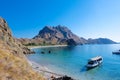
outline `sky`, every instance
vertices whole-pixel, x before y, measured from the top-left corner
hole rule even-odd
[[[36,35],[37,35],[40,30],[45,26],[56,26],[60,24],[61,25],[66,26],[74,33],[80,37],[83,37],[87,39],[90,38],[98,38],[100,37],[105,38],[109,38],[115,41],[120,42],[120,0],[0,0],[0,7],[1,5],[0,12],[0,16],[4,18],[7,22],[12,31],[14,37],[21,38],[32,38]]]

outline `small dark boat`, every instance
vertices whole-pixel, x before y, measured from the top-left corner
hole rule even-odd
[[[98,66],[102,63],[103,59],[101,56],[97,56],[97,57],[92,58],[88,60],[88,64],[85,66],[89,69],[90,69]]]
[[[120,48],[119,50],[112,52],[114,54],[120,54]]]

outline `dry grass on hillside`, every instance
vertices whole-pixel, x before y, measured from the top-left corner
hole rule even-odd
[[[0,45],[0,80],[45,80],[42,75],[39,74],[33,71],[32,69],[28,64],[25,59],[21,59],[20,57],[14,56],[11,52],[10,54],[9,50],[3,49],[3,45],[1,43]]]

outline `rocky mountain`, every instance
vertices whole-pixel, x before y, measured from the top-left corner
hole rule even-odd
[[[107,38],[103,38],[93,39],[89,38],[87,42],[89,43],[87,44],[115,44],[117,43]]]
[[[30,45],[28,46],[33,45],[64,45],[64,44],[68,45],[72,45],[87,44],[113,44],[117,43],[109,39],[105,38],[91,39],[90,37],[88,40],[82,37],[79,37],[73,33],[68,28],[64,26],[59,25],[54,27],[49,26],[45,26],[42,30],[39,31],[38,35],[37,35],[32,39],[25,39],[21,38],[23,39],[18,39],[18,42],[19,40],[22,44],[26,45]]]
[[[38,34],[39,35],[37,35],[32,39],[38,39],[36,40],[40,39],[44,41],[43,43],[48,44],[66,44],[73,45],[86,43],[85,42],[83,38],[79,38],[78,36],[71,32],[72,31],[67,28],[67,27],[59,25],[54,27],[48,26],[46,26],[41,30],[40,31]]]
[[[44,80],[44,78],[39,74],[32,70],[31,66],[28,63],[26,58],[24,54],[29,54],[31,51],[20,43],[20,42],[16,40],[18,39],[13,38],[11,31],[8,26],[6,21],[2,18],[0,18],[0,80],[32,80],[30,79],[39,80]]]

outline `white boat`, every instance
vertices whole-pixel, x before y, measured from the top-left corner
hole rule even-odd
[[[120,54],[120,51],[115,51],[117,52],[111,52],[114,54]]]
[[[120,50],[117,51],[111,53],[115,54],[120,54]]]
[[[88,64],[86,65],[88,69],[89,68],[93,68],[100,65],[102,63],[103,59],[101,56],[97,56],[97,57],[92,58],[88,60]]]

